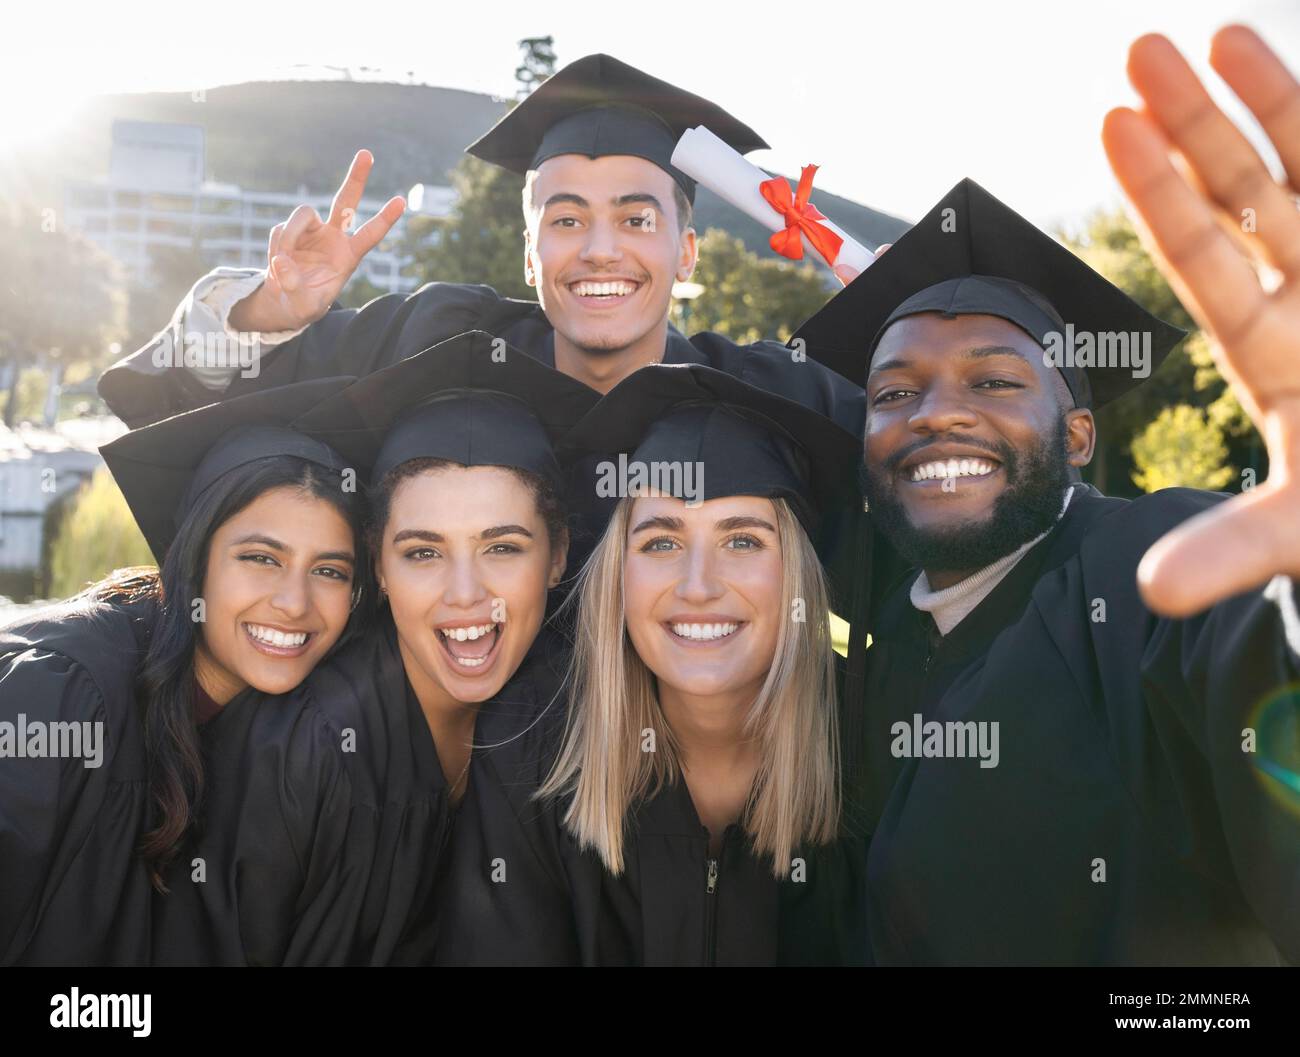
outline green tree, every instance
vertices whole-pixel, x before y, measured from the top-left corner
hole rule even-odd
[[[423,282],[486,283],[505,296],[531,298],[534,291],[524,281],[524,223],[521,209],[523,177],[467,155],[451,173],[451,183],[458,197],[450,215],[443,219],[413,217],[407,229],[406,250],[412,257],[411,271]]]
[[[810,263],[796,264],[762,258],[745,248],[743,241],[720,229],[708,229],[701,240],[699,259],[693,280],[703,286],[703,293],[690,304],[689,326],[692,331],[714,330],[741,344],[766,338],[786,341],[796,326],[824,305],[831,293],[822,275]]]
[[[1154,420],[1131,442],[1132,453],[1136,468],[1132,478],[1144,491],[1153,492],[1163,488],[1181,486],[1218,490],[1226,487],[1235,477],[1234,467],[1226,464],[1228,452],[1223,433],[1203,409],[1182,404],[1162,409]]]
[[[1176,453],[1160,454],[1149,447],[1161,438],[1173,443],[1167,428],[1172,419],[1166,416],[1161,427],[1154,428],[1164,411],[1181,407],[1203,410],[1205,431],[1189,442],[1196,451],[1217,450],[1213,442],[1214,430],[1225,447],[1224,466],[1249,465],[1259,471],[1263,452],[1256,433],[1213,364],[1205,339],[1141,244],[1138,234],[1122,209],[1094,213],[1079,232],[1062,236],[1062,241],[1089,264],[1157,316],[1189,331],[1189,335],[1142,385],[1097,413],[1098,449],[1085,475],[1102,490],[1122,495],[1130,482],[1158,480],[1156,466],[1182,466]],[[1142,437],[1146,464],[1138,466],[1134,445]],[[1192,416],[1185,415],[1179,420],[1200,431]],[[1190,479],[1171,483],[1194,485]]]
[[[118,568],[140,565],[154,565],[154,560],[131,514],[123,496],[106,469],[100,468],[70,502],[50,547],[50,597],[61,598],[69,597]]]
[[[11,425],[22,422],[41,422],[48,389],[49,379],[46,371],[39,367],[23,367],[18,373],[16,383],[12,388],[8,399],[12,402],[12,418],[8,402],[6,406],[6,418]]]
[[[85,362],[102,366],[113,342],[120,342],[125,334],[126,293],[121,273],[113,261],[91,243],[64,230],[58,212],[29,204],[12,204],[7,215],[0,214],[0,240],[5,248],[0,254],[0,362],[8,361],[13,367],[4,416],[6,425],[12,425],[18,409],[17,390],[24,368],[41,367],[57,359],[64,367]]]
[[[524,98],[554,74],[557,58],[554,48],[554,38],[549,36],[543,37],[522,39],[518,43],[523,53],[520,66],[516,68],[515,77],[519,85],[518,94],[520,99]]]

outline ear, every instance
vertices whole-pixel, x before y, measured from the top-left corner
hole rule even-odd
[[[1096,440],[1096,429],[1095,420],[1091,411],[1087,409],[1076,408],[1066,412],[1066,422],[1068,462],[1071,467],[1078,468],[1088,465],[1091,461],[1095,450]]]
[[[556,588],[562,580],[567,564],[569,541],[569,535],[567,529],[562,529],[558,538],[551,547],[551,559],[548,580],[548,588]]]
[[[534,261],[533,253],[532,234],[530,228],[526,227],[524,231],[524,246],[525,250],[524,273],[526,284],[531,287],[537,287],[536,274],[537,270]]]
[[[687,227],[680,236],[680,249],[676,272],[677,281],[684,282],[690,279],[698,261],[698,237],[694,227]]]

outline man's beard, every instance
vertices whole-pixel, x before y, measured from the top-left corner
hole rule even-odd
[[[941,439],[985,448],[1000,459],[1009,484],[995,500],[989,517],[979,521],[967,520],[936,528],[920,529],[911,522],[897,494],[897,464],[913,452],[905,450],[887,460],[883,470],[862,464],[859,476],[873,519],[902,558],[913,566],[936,572],[973,572],[992,563],[1048,530],[1060,515],[1066,489],[1071,483],[1066,443],[1067,432],[1064,417],[1057,418],[1055,429],[1032,449],[1019,453],[1008,444],[992,445],[955,434]]]

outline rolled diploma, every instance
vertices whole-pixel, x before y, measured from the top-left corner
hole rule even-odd
[[[679,140],[671,159],[672,165],[744,213],[775,232],[785,228],[784,219],[762,195],[758,185],[772,177],[743,157],[703,125],[687,130]],[[820,222],[844,241],[835,259],[826,263],[833,265],[847,264],[860,272],[875,260],[876,256],[828,219]],[[802,240],[808,245],[806,235]]]

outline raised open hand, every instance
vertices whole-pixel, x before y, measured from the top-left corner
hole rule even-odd
[[[1137,574],[1144,599],[1153,610],[1181,618],[1228,596],[1260,586],[1277,573],[1300,577],[1300,289],[1300,216],[1294,196],[1300,185],[1300,85],[1266,44],[1248,28],[1231,25],[1214,35],[1210,63],[1259,120],[1283,161],[1289,186],[1278,183],[1239,129],[1219,110],[1182,56],[1164,36],[1143,36],[1130,48],[1128,72],[1145,105],[1141,112],[1119,107],[1106,115],[1102,139],[1112,167],[1138,215],[1143,238],[1179,297],[1211,338],[1215,361],[1266,441],[1271,467],[1266,482],[1187,522],[1157,542],[1145,555]],[[1254,261],[1280,272],[1280,284],[1262,283]],[[1171,151],[1185,159],[1185,173],[1173,167]]]

